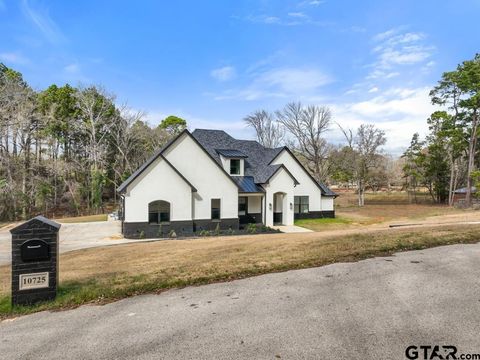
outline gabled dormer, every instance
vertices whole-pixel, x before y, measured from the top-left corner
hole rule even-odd
[[[232,176],[244,176],[245,170],[244,172],[245,166],[245,160],[248,156],[242,152],[238,150],[232,149],[216,149],[216,151],[219,155],[222,163],[222,165],[225,171]]]

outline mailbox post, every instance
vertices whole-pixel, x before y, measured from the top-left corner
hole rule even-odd
[[[61,225],[42,216],[38,216],[10,230],[12,237],[12,305],[25,305],[55,299],[57,291],[58,277],[59,234],[58,233]]]

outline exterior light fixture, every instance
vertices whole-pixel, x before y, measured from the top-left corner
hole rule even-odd
[[[269,203],[269,210],[272,210],[272,203]]]
[[[290,210],[294,209],[293,208],[293,204],[291,202],[290,204]]]

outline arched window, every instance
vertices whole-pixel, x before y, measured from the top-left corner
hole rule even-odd
[[[149,203],[149,223],[154,224],[159,224],[165,222],[170,222],[170,203],[162,200],[152,201],[154,202]]]

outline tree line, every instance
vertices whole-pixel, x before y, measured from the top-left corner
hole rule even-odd
[[[323,106],[305,106],[300,103],[290,103],[280,110],[271,113],[265,110],[254,111],[243,120],[256,131],[258,141],[268,147],[289,145],[317,180],[331,184],[353,185],[358,193],[358,205],[364,205],[364,194],[366,189],[390,188],[392,184],[400,185],[412,195],[412,201],[417,201],[417,194],[420,189],[426,189],[433,202],[444,204],[453,205],[455,191],[460,187],[466,187],[465,206],[470,207],[476,194],[476,188],[480,189],[479,155],[477,145],[479,134],[480,84],[480,55],[476,54],[475,58],[459,64],[456,70],[445,72],[430,93],[431,102],[440,108],[427,119],[429,131],[425,139],[421,139],[418,133],[414,134],[410,145],[400,158],[395,159],[381,150],[386,141],[385,133],[371,124],[362,124],[356,129],[349,129],[333,122],[330,108]],[[336,125],[344,135],[345,143],[338,145],[329,143],[325,133]]]
[[[471,206],[476,194],[474,186],[480,181],[479,163],[480,159],[477,146],[479,134],[480,84],[480,57],[478,53],[473,59],[462,62],[454,71],[444,72],[438,83],[430,92],[431,102],[443,109],[434,112],[427,120],[429,127],[429,132],[425,139],[421,139],[418,133],[414,134],[410,145],[403,155],[405,162],[403,169],[407,187],[414,190],[421,186],[427,187],[433,199],[439,203],[454,204],[454,195],[456,190],[461,187],[466,187],[465,204],[467,208]]]
[[[333,126],[332,113],[328,107],[313,105],[304,106],[299,102],[293,102],[286,105],[283,109],[270,113],[265,110],[257,110],[244,118],[245,123],[255,130],[258,141],[266,147],[276,147],[284,145],[288,145],[317,181],[328,183],[334,183],[353,184],[357,190],[359,207],[364,205],[364,195],[367,187],[375,189],[385,185],[389,187],[393,182],[392,169],[394,162],[392,158],[383,153],[382,147],[387,141],[384,131],[371,124],[362,124],[356,130],[344,128],[337,124],[344,135],[346,144],[336,145],[329,143],[326,138],[326,132]]]
[[[143,113],[133,111],[126,106],[116,104],[115,96],[99,86],[77,87],[52,85],[41,91],[36,91],[29,86],[20,73],[0,63],[0,220],[25,219],[40,212],[49,216],[89,214],[103,212],[116,201],[116,188],[159,147],[186,127],[186,121],[173,116],[164,119],[159,126],[153,128],[145,121]]]
[[[188,126],[185,120],[174,116],[167,117],[157,127],[151,127],[144,119],[144,115],[116,102],[116,97],[100,86],[49,86],[46,90],[36,91],[24,80],[22,74],[0,63],[0,220],[25,219],[39,212],[51,216],[90,214],[110,210],[118,202],[116,188],[157,149]],[[419,188],[426,188],[435,202],[453,205],[455,190],[466,185],[466,205],[471,205],[474,195],[472,189],[480,180],[478,148],[480,96],[480,55],[476,55],[472,60],[464,61],[454,71],[445,72],[430,93],[432,103],[445,109],[434,112],[427,120],[430,133],[423,139],[415,133],[409,146],[401,158],[394,158],[382,150],[387,140],[384,131],[371,124],[362,124],[356,129],[350,129],[334,122],[330,109],[325,106],[309,105],[293,102],[274,112],[259,109],[243,118],[246,124],[254,129],[258,141],[266,147],[289,146],[317,181],[355,188],[358,194],[358,205],[363,206],[366,189],[377,190],[399,184],[415,196]],[[344,138],[343,144],[332,144],[326,135],[332,127],[339,127]]]

